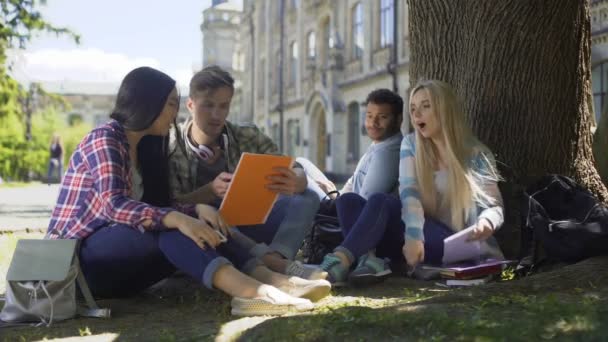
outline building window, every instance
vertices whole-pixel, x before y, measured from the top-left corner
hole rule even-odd
[[[592,71],[592,86],[594,103],[595,121],[596,125],[598,124],[602,115],[606,109],[608,99],[606,95],[608,91],[608,61],[605,61],[600,64],[594,67]]]
[[[260,67],[258,73],[257,72],[258,77],[257,88],[257,92],[258,98],[263,98],[264,96],[264,90],[265,86],[264,81],[265,69],[266,71],[265,64],[265,60],[261,59],[260,63]]]
[[[292,42],[290,46],[290,77],[289,81],[291,86],[292,86],[296,83],[298,64],[298,47],[297,42]]]
[[[392,44],[393,38],[393,28],[394,24],[393,19],[394,19],[393,12],[394,11],[393,0],[381,0],[380,15],[380,47],[383,48],[388,46]]]
[[[312,31],[308,33],[307,40],[308,54],[307,54],[309,58],[315,58],[316,54],[316,38],[315,33],[316,32]]]
[[[258,17],[259,21],[258,26],[259,32],[265,32],[265,27],[266,21],[265,14],[265,8],[264,3],[266,2],[262,2],[260,6],[258,11],[259,11]]]
[[[361,130],[360,129],[360,117],[361,117],[359,104],[353,101],[348,107],[348,131],[347,140],[348,142],[347,159],[348,162],[354,162],[358,161],[360,152],[360,141],[359,139]]]
[[[330,20],[328,18],[326,22],[325,22],[323,31],[324,37],[324,43],[327,43],[327,47],[330,49],[334,47],[334,41],[333,36],[331,30]]]
[[[354,59],[360,59],[362,56],[364,45],[363,20],[363,16],[362,7],[361,3],[358,3],[353,7],[351,16],[352,24],[352,51]]]
[[[272,124],[272,129],[271,127],[273,141],[278,145],[280,145],[279,141],[280,139],[280,135],[279,126],[277,123],[273,123],[275,124]]]
[[[287,155],[294,156],[296,155],[296,147],[299,146],[300,134],[299,120],[291,119],[287,121],[287,152],[286,150]]]
[[[279,88],[283,85],[280,84],[281,66],[281,57],[280,52],[277,52],[275,58],[275,59],[276,70],[273,76],[274,81],[273,84],[273,93],[277,93]]]

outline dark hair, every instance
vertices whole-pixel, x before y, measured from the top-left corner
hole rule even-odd
[[[110,116],[117,121],[126,129],[134,131],[140,131],[150,127],[162,111],[169,95],[175,87],[176,83],[173,79],[164,73],[155,69],[148,67],[140,67],[133,70],[126,75],[122,82],[117,95],[115,106]]]
[[[209,90],[215,90],[224,87],[228,87],[234,91],[234,80],[230,73],[215,64],[204,68],[192,77],[190,83],[189,95],[191,98],[195,97],[197,93]]]
[[[383,88],[381,89],[377,89],[368,94],[365,104],[366,105],[370,103],[379,104],[387,104],[391,106],[392,110],[392,114],[398,119],[403,116],[403,111],[404,103],[402,97],[396,93],[388,89]]]
[[[117,97],[115,107],[110,117],[119,122],[125,129],[133,131],[141,131],[151,126],[161,113],[171,91],[175,88],[176,82],[169,76],[157,70],[147,67],[139,67],[128,73],[122,81]],[[171,205],[172,199],[169,183],[169,168],[168,137],[147,135],[140,140],[137,147],[138,161],[138,167],[141,173],[144,191],[141,201],[157,206],[167,207]]]

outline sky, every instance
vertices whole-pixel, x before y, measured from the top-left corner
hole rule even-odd
[[[177,0],[171,1],[147,0],[47,0],[45,5],[38,6],[44,19],[57,26],[66,26],[82,36],[80,46],[65,37],[46,34],[39,35],[32,40],[25,50],[13,51],[10,58],[13,62],[13,76],[23,84],[35,81],[106,82],[118,84],[127,72],[136,67],[145,65],[157,68],[167,73],[178,81],[180,88],[185,89],[193,70],[201,68],[202,52],[202,35],[200,28],[202,21],[202,11],[210,6],[212,0]],[[242,4],[242,0],[230,0],[234,3]]]

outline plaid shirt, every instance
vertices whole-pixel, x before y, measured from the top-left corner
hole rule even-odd
[[[141,231],[162,229],[161,219],[173,209],[169,208],[158,208],[130,198],[131,186],[129,146],[123,127],[117,121],[113,120],[95,129],[84,138],[72,155],[47,232],[47,238],[69,238],[84,239],[99,229],[115,223],[129,225]],[[184,206],[181,210],[192,214],[193,206]],[[150,227],[143,227],[144,220],[152,220]]]
[[[278,154],[278,150],[277,145],[254,125],[238,125],[226,121],[223,134],[227,136],[227,142],[224,153],[227,167],[227,172],[234,172],[237,165],[243,152],[257,153],[262,154]],[[175,135],[175,130],[171,130],[170,149],[172,152],[170,160],[170,182],[173,195],[176,196],[189,193],[197,189],[197,173],[199,160],[191,149],[186,146],[178,147]],[[190,120],[180,125],[179,134],[182,134],[183,139],[187,139],[187,133],[185,128],[189,126]]]

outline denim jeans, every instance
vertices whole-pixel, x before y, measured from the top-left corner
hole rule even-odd
[[[47,183],[50,184],[51,182],[51,178],[54,172],[55,168],[57,168],[57,172],[58,178],[61,184],[61,178],[63,175],[63,164],[61,159],[55,158],[51,158],[49,161],[48,169],[47,174]]]
[[[233,238],[248,251],[258,257],[271,252],[276,252],[288,259],[293,260],[302,244],[306,234],[312,226],[315,216],[319,208],[319,199],[315,193],[307,189],[303,193],[290,196],[280,196],[273,208],[266,222],[262,225],[244,226],[237,227],[233,234]]]
[[[210,248],[203,250],[188,237],[175,229],[142,233],[135,229],[125,225],[117,224],[100,229],[82,241],[80,252],[80,262],[83,273],[93,294],[100,297],[122,297],[137,294],[157,282],[171,275],[177,270],[183,271],[209,288],[213,288],[213,276],[220,266],[230,264],[246,272],[257,266],[258,260],[245,251],[231,239],[214,249]]]
[[[339,220],[345,240],[334,250],[344,253],[352,263],[362,256],[375,248],[377,256],[390,258],[394,262],[404,261],[402,250],[404,243],[404,237],[405,227],[401,219],[401,200],[392,194],[378,193],[374,194],[367,200],[355,193],[347,193],[340,196],[336,202]],[[443,239],[454,233],[450,229],[439,221],[426,217],[423,229],[425,238],[424,246],[425,250],[425,263],[440,264],[443,256]]]

